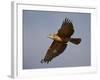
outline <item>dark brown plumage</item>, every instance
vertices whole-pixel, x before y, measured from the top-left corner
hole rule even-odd
[[[60,29],[59,29],[57,34],[50,35],[49,38],[52,38],[50,39],[54,40],[50,47],[49,48],[44,58],[44,59],[41,60],[41,63],[48,63],[54,58],[58,56],[62,53],[63,53],[66,47],[67,47],[68,41],[69,41],[77,45],[81,42],[81,39],[79,38],[71,38],[72,34],[73,36],[74,30],[73,25],[71,21],[67,18],[66,17],[62,24]]]

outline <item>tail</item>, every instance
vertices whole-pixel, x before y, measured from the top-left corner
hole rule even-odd
[[[71,42],[77,45],[80,44],[81,40],[81,38],[71,38],[70,41]]]

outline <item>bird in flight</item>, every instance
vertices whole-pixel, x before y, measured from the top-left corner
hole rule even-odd
[[[74,31],[73,25],[70,19],[66,18],[65,19],[62,24],[60,29],[58,30],[57,34],[51,34],[47,37],[49,38],[53,40],[53,41],[48,50],[47,51],[46,56],[45,54],[44,59],[41,60],[41,63],[47,63],[47,64],[53,59],[63,53],[68,44],[68,42],[70,42],[77,45],[80,44],[81,40],[81,38],[72,38],[71,36],[73,35]]]

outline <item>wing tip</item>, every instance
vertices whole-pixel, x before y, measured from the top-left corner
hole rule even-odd
[[[71,24],[72,24],[72,20],[67,17],[64,19],[64,20],[62,25]]]
[[[40,62],[40,63],[44,64],[42,63],[47,63],[47,64],[51,61],[46,60],[46,62],[43,58]]]
[[[65,20],[66,23],[72,23],[71,19],[70,19],[66,17]]]

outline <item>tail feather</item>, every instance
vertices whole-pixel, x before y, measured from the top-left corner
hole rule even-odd
[[[71,42],[77,45],[80,44],[81,40],[81,38],[71,38],[70,41]]]

